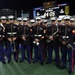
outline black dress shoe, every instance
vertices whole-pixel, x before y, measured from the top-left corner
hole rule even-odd
[[[15,60],[15,62],[18,62],[18,60]]]
[[[70,75],[74,74],[73,73],[73,72],[69,70],[68,72],[69,74]]]
[[[28,62],[30,65],[31,62],[32,61]]]
[[[31,63],[35,63],[39,61],[34,61]]]
[[[60,66],[59,69],[62,70],[67,68],[63,66]]]
[[[20,60],[20,62],[23,62],[25,60]]]
[[[74,64],[75,66],[75,61]]]
[[[10,63],[10,61],[9,59],[7,63]]]
[[[6,62],[1,62],[4,64],[6,64]]]
[[[46,64],[50,64],[52,62],[46,62]]]
[[[42,62],[39,64],[44,65],[44,63]]]
[[[60,65],[56,65],[57,68],[60,68]]]

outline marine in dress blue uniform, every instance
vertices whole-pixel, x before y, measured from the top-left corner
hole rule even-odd
[[[4,43],[2,42],[4,42],[3,38],[4,40],[4,35],[5,35],[3,27],[0,25],[0,60],[4,65],[6,63],[4,57],[5,56],[4,51]]]
[[[51,26],[50,25],[47,29],[47,39],[51,41],[49,42],[48,40],[48,57],[47,64],[51,63],[52,61],[52,53],[54,49],[55,55],[55,63],[58,68],[60,66],[60,62],[59,51],[59,41],[58,34],[59,30],[57,25],[56,24],[56,17],[52,17],[51,20],[52,21]]]
[[[38,62],[39,59],[42,66],[44,63],[44,52],[43,47],[44,39],[43,41],[45,34],[45,29],[42,23],[41,22],[41,18],[40,17],[36,17],[37,23],[33,28],[32,31],[33,29],[33,38],[34,42],[33,40],[34,46],[34,61],[32,62],[36,63],[34,62]]]
[[[11,53],[13,53],[14,57],[14,59],[17,63],[18,61],[16,55],[16,49],[17,51],[16,46],[16,42],[17,44],[16,40],[18,36],[17,34],[18,30],[17,32],[17,26],[18,25],[14,24],[14,17],[15,16],[12,15],[8,16],[9,22],[10,23],[6,26],[5,30],[5,34],[7,34],[5,36],[7,40],[7,53],[8,63],[10,63],[11,59]]]
[[[31,45],[30,47],[31,43],[31,39],[30,38],[31,34],[30,27],[28,25],[28,18],[23,18],[23,25],[21,29],[21,34],[22,42],[21,40],[22,52],[22,56],[20,62],[23,62],[25,58],[27,59],[28,63],[31,63]],[[27,54],[26,55],[26,53],[27,53]]]
[[[31,33],[31,46],[30,44],[31,48],[31,59],[33,59],[33,40],[32,33],[32,29],[35,25],[36,21],[35,19],[30,19],[30,23]]]
[[[20,35],[21,31],[22,23],[22,19],[23,18],[19,17],[17,19],[17,28],[18,32],[17,43],[17,51],[16,56],[18,60],[19,53],[21,48],[21,41],[22,39]]]
[[[73,38],[72,36],[73,41],[72,39],[74,51],[74,65],[75,63],[75,29],[74,18],[71,18],[70,20],[70,24],[73,28],[72,34]]]
[[[3,28],[3,32],[5,32],[5,28],[7,24],[6,25],[7,19],[7,17],[6,16],[2,16],[0,17],[1,19],[1,24],[0,24]],[[3,49],[4,57],[6,57],[7,48],[6,41],[7,41],[5,37],[3,37]]]
[[[67,53],[68,55],[68,61],[69,59],[68,63],[69,61],[69,66],[68,73],[71,74],[73,73],[74,67],[74,62],[73,64],[74,60],[72,46],[72,30],[73,30],[72,26],[69,25],[70,16],[69,18],[69,16],[65,16],[64,18],[65,22],[65,25],[63,27],[62,25],[61,32],[60,40],[62,44],[61,49],[62,52],[61,57],[61,65],[60,69],[65,69],[67,66],[67,61],[66,63],[67,57]]]

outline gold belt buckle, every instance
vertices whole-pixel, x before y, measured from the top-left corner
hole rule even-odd
[[[72,43],[75,44],[75,42]]]

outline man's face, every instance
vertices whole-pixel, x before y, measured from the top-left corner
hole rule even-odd
[[[23,21],[24,26],[25,25],[28,25],[28,21]]]
[[[3,23],[6,23],[6,20],[5,19],[0,21]]]
[[[70,21],[69,20],[65,20],[65,24],[68,25],[70,24]]]
[[[22,21],[18,21],[18,24],[22,24]]]
[[[31,26],[34,26],[35,24],[35,22],[33,22],[32,21]]]
[[[12,19],[8,21],[11,23],[14,23],[14,20]]]
[[[52,25],[55,25],[56,21],[52,21]]]
[[[62,25],[62,21],[58,21],[58,25]]]
[[[41,20],[37,20],[37,23],[40,24],[41,24],[42,21]]]
[[[74,25],[74,21],[70,21],[70,25]]]

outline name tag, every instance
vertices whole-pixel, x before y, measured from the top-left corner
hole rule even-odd
[[[41,37],[43,35],[33,35],[36,37]]]
[[[63,40],[65,38],[69,38],[69,36],[63,36]]]
[[[10,35],[13,34],[17,34],[17,32],[11,32],[13,33],[10,32],[6,33]]]
[[[21,36],[25,36],[27,35],[23,35]]]
[[[3,36],[1,35],[0,35],[1,38]]]

